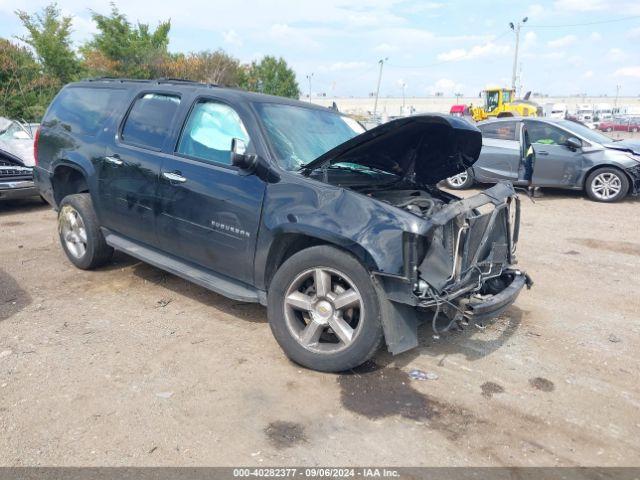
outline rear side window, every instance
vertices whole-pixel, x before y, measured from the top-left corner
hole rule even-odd
[[[117,108],[122,106],[127,96],[127,92],[123,90],[103,88],[74,87],[62,90],[51,106],[43,122],[45,126],[51,127],[59,126],[70,132],[83,135],[95,136],[105,125],[107,120]]]
[[[488,138],[504,140],[518,140],[517,131],[517,122],[495,122],[478,126],[482,133],[483,137]]]
[[[136,100],[123,126],[121,137],[124,142],[156,150],[161,150],[165,138],[169,135],[173,120],[180,104],[179,96],[153,93],[147,93]]]

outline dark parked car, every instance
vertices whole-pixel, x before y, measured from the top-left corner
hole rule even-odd
[[[58,210],[60,243],[72,264],[87,270],[108,262],[114,248],[234,299],[265,304],[272,332],[288,357],[305,366],[323,371],[339,371],[357,366],[372,356],[384,340],[394,355],[417,346],[417,325],[424,317],[443,328],[487,320],[505,310],[531,280],[514,266],[514,249],[518,238],[519,202],[511,184],[501,184],[463,201],[435,187],[441,180],[472,166],[481,151],[481,133],[464,120],[443,116],[419,116],[395,120],[366,132],[357,122],[334,111],[298,101],[218,87],[174,81],[123,81],[102,79],[68,85],[58,94],[44,117],[37,144],[36,182],[43,196]]]
[[[524,178],[524,158],[526,147],[523,140],[527,131],[535,153],[535,168],[533,174],[533,184],[537,186],[585,190],[591,199],[604,202],[614,202],[622,199],[628,194],[638,194],[640,190],[640,144],[630,140],[616,141],[579,123],[568,120],[543,118],[504,118],[478,124],[483,136],[483,145],[480,157],[471,169],[446,180],[447,186],[454,189],[468,188],[476,182],[487,183],[508,180],[517,185],[526,185]]]

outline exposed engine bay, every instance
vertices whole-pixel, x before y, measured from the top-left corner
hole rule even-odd
[[[436,213],[446,203],[423,190],[379,190],[368,193],[372,197],[397,207],[402,208],[420,217],[427,217]]]
[[[379,190],[368,193],[368,195],[379,200],[406,210],[420,217],[428,217],[440,210],[445,203],[443,200],[437,198],[424,190],[410,189],[403,189],[399,190]]]

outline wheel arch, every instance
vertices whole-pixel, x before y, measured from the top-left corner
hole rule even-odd
[[[54,169],[51,179],[53,194],[56,207],[59,207],[60,203],[64,197],[72,194],[90,192],[88,176],[84,169],[73,163],[69,162],[60,162]]]
[[[293,231],[283,231],[273,237],[263,270],[264,274],[262,281],[265,290],[268,290],[271,281],[276,272],[285,261],[292,256],[297,253],[313,246],[326,245],[332,246],[349,253],[356,257],[369,271],[377,270],[377,266],[375,261],[365,248],[349,239],[340,237],[330,237],[317,232]]]

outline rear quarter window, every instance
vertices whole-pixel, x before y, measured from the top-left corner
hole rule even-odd
[[[127,96],[126,90],[104,88],[72,87],[61,91],[52,104],[43,122],[44,127],[61,127],[68,132],[83,135],[95,136],[105,125],[110,116],[125,103]]]
[[[123,126],[121,134],[122,141],[126,143],[155,150],[160,150],[166,137],[169,136],[172,124],[180,104],[180,98],[175,95],[156,93],[146,93],[135,101]]]
[[[517,122],[494,122],[478,126],[482,133],[483,137],[502,140],[518,140],[517,129]]]

